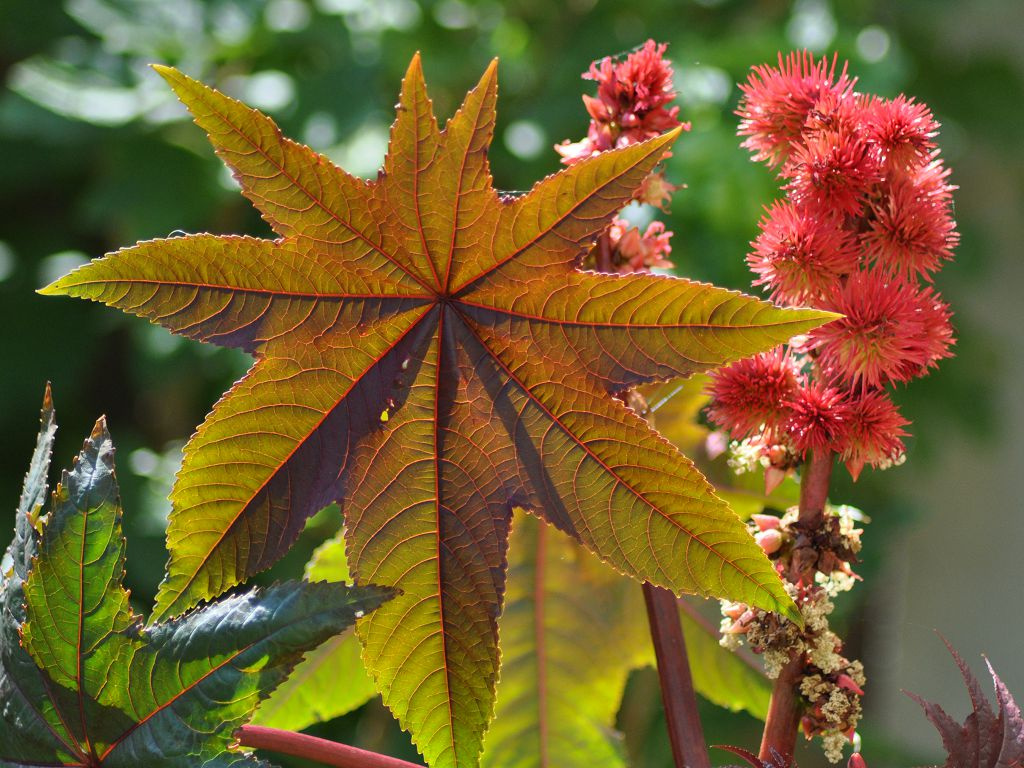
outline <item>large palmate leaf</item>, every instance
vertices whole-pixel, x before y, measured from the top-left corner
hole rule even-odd
[[[373,183],[352,177],[309,149],[284,139],[271,120],[171,69],[159,68],[206,132],[246,194],[280,236],[277,241],[204,235],[144,242],[87,265],[44,290],[102,301],[160,323],[178,334],[254,352],[257,363],[218,404],[190,442],[172,496],[169,575],[158,596],[157,616],[171,616],[272,564],[292,544],[307,517],[335,499],[343,503],[349,559],[356,579],[398,586],[403,593],[358,626],[364,657],[380,691],[432,765],[475,765],[491,713],[498,666],[497,624],[504,589],[509,521],[514,504],[529,508],[624,573],[678,591],[724,596],[797,616],[765,555],[692,465],[611,394],[644,382],[692,374],[772,346],[833,317],[815,310],[784,310],[739,294],[679,279],[641,275],[616,277],[578,271],[576,260],[667,150],[677,132],[585,160],[545,179],[522,197],[501,197],[491,185],[487,156],[495,121],[496,69],[493,64],[442,132],[434,118],[417,56],[406,74],[385,167]]]
[[[54,493],[41,537],[33,524],[45,492],[45,477],[55,425],[47,396],[42,427],[20,505],[15,538],[6,555],[0,591],[0,761],[2,768],[37,766],[81,766],[118,768],[264,765],[249,754],[229,750],[235,729],[249,719],[258,702],[283,680],[305,652],[340,631],[390,596],[389,590],[375,587],[356,588],[320,583],[289,583],[226,599],[172,621],[143,628],[141,618],[133,613],[122,585],[125,551],[111,440],[102,419]]]

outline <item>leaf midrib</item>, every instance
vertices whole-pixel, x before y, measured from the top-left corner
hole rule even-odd
[[[741,330],[756,330],[764,328],[783,327],[790,325],[801,325],[806,323],[807,319],[793,319],[774,322],[751,324],[715,324],[709,321],[699,322],[655,323],[616,322],[609,320],[596,320],[564,319],[534,314],[528,312],[472,301],[465,298],[458,298],[459,304],[478,309],[534,322],[564,326],[637,330],[692,329],[720,331]]]

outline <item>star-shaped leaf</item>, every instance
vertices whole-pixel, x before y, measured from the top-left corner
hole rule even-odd
[[[995,688],[998,712],[994,712],[977,679],[962,658],[950,644],[945,642],[960,670],[970,696],[972,711],[961,725],[936,704],[929,702],[914,694],[907,694],[923,708],[926,716],[939,732],[948,757],[942,768],[1024,768],[1024,715],[1005,685],[986,659],[986,663]]]
[[[739,521],[688,461],[612,395],[626,387],[701,371],[769,348],[834,317],[815,310],[784,310],[742,295],[685,280],[647,275],[616,277],[578,271],[578,258],[664,154],[679,132],[586,159],[543,180],[522,197],[502,196],[492,186],[487,157],[495,123],[496,67],[492,65],[443,131],[438,128],[416,56],[405,77],[387,158],[375,182],[354,178],[307,148],[283,138],[271,119],[169,68],[158,68],[191,111],[279,240],[203,235],[144,242],[87,265],[44,290],[102,301],[160,323],[176,333],[255,353],[256,365],[221,400],[190,442],[172,496],[169,575],[158,596],[157,616],[171,616],[271,565],[292,545],[307,517],[336,499],[345,513],[348,555],[356,579],[398,586],[403,594],[358,626],[366,663],[380,691],[432,765],[475,766],[492,709],[498,667],[497,624],[504,589],[509,521],[513,505],[529,508],[624,573],[679,591],[727,597],[797,616],[775,573]]]
[[[169,622],[143,628],[141,618],[133,613],[121,581],[126,558],[111,441],[102,418],[55,492],[40,536],[32,520],[41,506],[55,423],[47,392],[40,435],[20,504],[15,538],[7,552],[0,587],[0,767],[47,766],[189,768],[200,763],[211,768],[266,765],[250,755],[229,750],[234,730],[248,720],[259,701],[281,683],[304,653],[352,624],[359,615],[376,607],[392,593],[385,588],[292,582],[226,599]]]

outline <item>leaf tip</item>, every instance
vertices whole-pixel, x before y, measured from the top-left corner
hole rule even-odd
[[[89,438],[93,443],[99,443],[110,440],[110,436],[105,415],[98,418],[94,425]]]
[[[423,79],[422,60],[421,53],[418,49],[413,55],[407,68],[405,76],[405,79],[414,78],[421,80]]]
[[[777,612],[803,630],[805,621],[802,613],[796,604],[788,594],[785,594],[781,597],[776,598],[778,608]]]
[[[36,293],[42,295],[47,296],[66,295],[68,294],[66,282],[65,281],[67,276],[64,276],[43,287],[36,289]]]
[[[166,80],[176,79],[182,75],[176,68],[170,66],[157,63],[151,63],[149,66],[158,74]]]
[[[194,81],[175,67],[154,63],[150,65],[154,71],[162,77],[169,85],[176,94],[184,101],[184,92],[187,86],[191,83],[195,85]]]

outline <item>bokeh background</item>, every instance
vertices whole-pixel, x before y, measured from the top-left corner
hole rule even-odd
[[[776,52],[803,47],[847,57],[864,90],[891,96],[904,91],[928,102],[944,126],[939,142],[953,175],[962,245],[936,282],[956,313],[957,357],[898,395],[914,426],[907,465],[838,484],[833,500],[854,503],[873,518],[865,537],[865,585],[843,599],[838,622],[869,669],[868,709],[862,732],[871,768],[919,765],[940,759],[939,740],[900,688],[942,700],[956,716],[967,712],[966,693],[934,629],[940,630],[981,673],[984,651],[1019,698],[1024,698],[1021,472],[1024,468],[1024,301],[1024,259],[1024,4],[1017,0],[798,0],[633,0],[510,0],[45,0],[0,0],[0,500],[0,529],[7,530],[33,440],[44,382],[51,379],[61,427],[55,462],[66,466],[97,415],[106,413],[118,445],[129,545],[129,583],[140,610],[146,610],[162,573],[167,495],[181,446],[221,392],[249,365],[244,356],[181,340],[138,319],[80,301],[40,297],[33,291],[87,259],[141,239],[193,232],[269,234],[148,62],[170,63],[272,114],[286,131],[357,174],[372,175],[382,158],[401,76],[413,51],[420,50],[438,115],[448,115],[493,56],[501,57],[498,137],[490,159],[500,188],[523,189],[559,166],[551,144],[585,132],[581,73],[592,59],[629,50],[650,37],[670,43],[684,119],[694,123],[669,162],[669,178],[689,185],[675,196],[669,221],[678,273],[741,289],[750,285],[743,257],[763,207],[777,194],[775,179],[737,147],[733,110],[749,65],[775,59]],[[671,765],[653,671],[640,671],[631,681],[619,720],[636,767]],[[412,759],[416,753],[379,702],[316,729],[315,733]],[[706,708],[709,741],[756,745],[757,722]],[[272,576],[299,575],[304,557],[327,531],[314,526]],[[801,754],[801,766],[818,765],[817,749]]]

